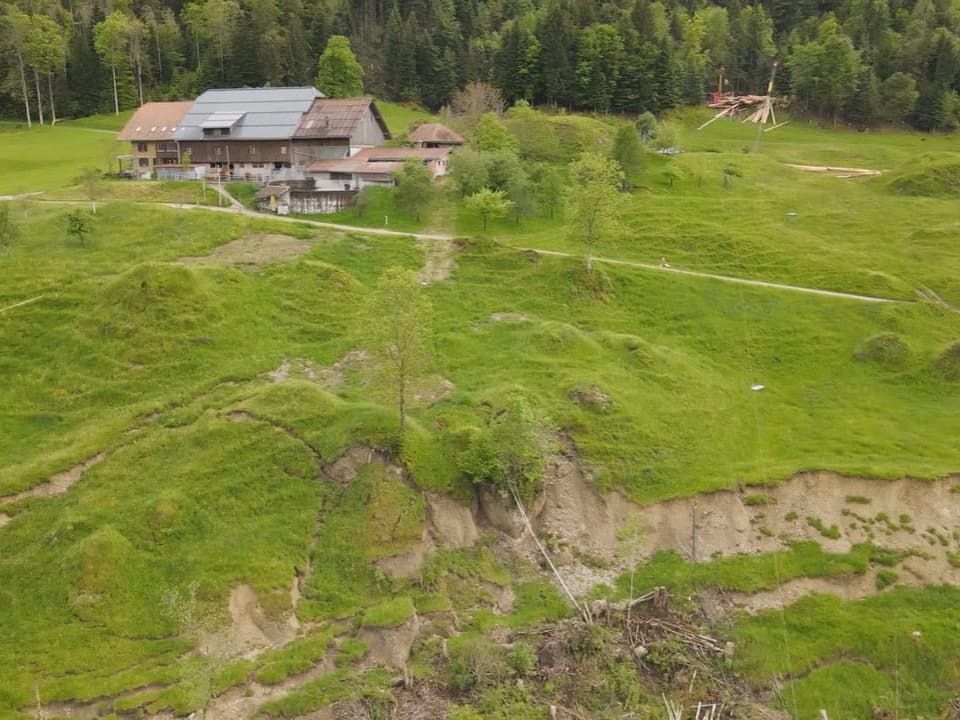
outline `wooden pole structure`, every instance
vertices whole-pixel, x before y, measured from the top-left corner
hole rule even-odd
[[[778,62],[774,61],[772,65],[771,73],[768,85],[766,98],[764,102],[764,107],[772,109],[772,101],[774,82],[778,67]],[[754,149],[754,153],[759,153],[764,120],[758,120],[757,125],[757,131]]]

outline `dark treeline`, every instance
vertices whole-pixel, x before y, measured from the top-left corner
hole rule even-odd
[[[311,84],[317,74],[317,60],[331,35],[346,35],[365,72],[365,92],[389,99],[418,102],[436,110],[469,81],[487,81],[500,89],[508,103],[518,100],[579,110],[634,113],[700,103],[717,87],[718,68],[725,65],[728,91],[763,93],[773,60],[782,62],[775,92],[790,96],[795,108],[829,121],[862,125],[906,122],[923,129],[956,128],[960,120],[960,0],[766,0],[762,2],[680,0],[152,0],[21,0],[0,4],[0,115],[48,121],[53,113],[74,116],[134,106],[143,100],[190,98],[210,87]]]

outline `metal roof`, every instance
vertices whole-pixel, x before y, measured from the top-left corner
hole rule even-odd
[[[243,112],[214,112],[201,124],[201,128],[205,129],[210,128],[231,128],[247,113]]]
[[[368,108],[384,134],[385,138],[390,139],[391,135],[375,103],[372,98],[349,98],[345,99],[325,98],[317,98],[312,104],[293,136],[298,139],[344,138],[352,137]]]
[[[198,97],[187,113],[174,136],[178,140],[203,140],[203,128],[231,128],[230,139],[243,140],[267,140],[290,139],[297,128],[303,115],[309,110],[315,98],[322,97],[322,93],[312,87],[291,87],[287,88],[252,88],[208,90]],[[240,115],[233,125],[205,124],[210,122],[221,123],[230,115]]]
[[[118,140],[129,141],[155,141],[172,139],[177,128],[193,103],[189,101],[178,101],[174,102],[149,102],[137,109],[118,136]]]

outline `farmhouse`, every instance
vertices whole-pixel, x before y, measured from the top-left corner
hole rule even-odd
[[[174,138],[175,133],[193,103],[189,101],[178,101],[174,102],[152,102],[144,104],[136,111],[120,133],[118,140],[131,142],[131,171],[139,177],[149,177],[165,168],[180,168],[180,157],[177,144]]]
[[[292,139],[304,116],[321,93],[313,87],[292,87],[288,88],[253,88],[208,90],[195,100],[174,135],[182,155],[189,153],[191,163],[200,172],[210,172],[252,180],[295,179],[302,177],[302,172],[296,165]]]

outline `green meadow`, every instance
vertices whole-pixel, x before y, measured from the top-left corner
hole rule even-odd
[[[958,371],[960,314],[916,296],[923,286],[960,305],[954,200],[946,195],[952,138],[817,130],[798,123],[764,135],[761,155],[741,152],[751,130],[722,120],[695,134],[698,113],[674,120],[686,153],[668,159],[650,152],[639,188],[622,197],[622,230],[597,252],[603,257],[655,264],[664,256],[677,268],[895,299],[877,304],[599,262],[588,278],[580,245],[566,234],[562,217],[496,221],[485,235],[449,190],[419,223],[384,194],[364,213],[335,217],[361,224],[389,213],[391,229],[456,232],[453,274],[421,288],[433,307],[431,378],[448,380],[447,391],[416,400],[403,444],[398,443],[396,410],[369,380],[367,366],[346,364],[337,383],[317,378],[365,341],[362,305],[388,267],[420,270],[427,257],[412,237],[373,235],[146,202],[191,202],[196,187],[108,183],[84,244],[66,235],[67,207],[39,200],[9,205],[21,232],[0,257],[0,498],[28,492],[0,509],[0,717],[28,717],[42,703],[100,703],[101,713],[198,712],[222,691],[254,681],[273,686],[327,658],[337,669],[265,707],[262,714],[291,717],[340,699],[385,698],[395,676],[363,665],[362,630],[400,624],[412,615],[454,613],[463,630],[481,637],[498,627],[528,631],[568,614],[559,595],[534,569],[497,558],[484,540],[471,550],[441,551],[412,579],[391,579],[376,564],[419,543],[428,516],[422,491],[471,495],[461,466],[467,442],[519,393],[564,435],[598,484],[645,503],[747,484],[773,483],[810,468],[877,478],[937,478],[957,471]],[[719,629],[745,648],[733,668],[759,689],[786,678],[775,706],[804,717],[825,706],[833,717],[868,717],[871,703],[898,688],[910,713],[928,718],[939,712],[958,681],[954,588],[891,591],[857,604],[814,595],[778,613],[731,618]],[[678,596],[709,587],[750,593],[793,577],[861,574],[877,557],[871,545],[833,556],[813,544],[796,544],[777,554],[688,565],[674,554],[658,555],[636,573],[642,585],[668,584]],[[0,193],[49,188],[53,200],[84,199],[71,179],[113,149],[111,135],[69,125],[0,133],[0,157],[18,170],[3,175]],[[250,660],[193,651],[229,624],[229,595],[240,584],[253,587],[268,618],[289,615],[294,578],[301,578],[300,639]],[[289,235],[306,243],[300,256],[261,265],[181,262],[262,234]],[[323,469],[356,446],[377,448],[406,467],[409,483],[369,463],[347,482],[332,482]],[[786,168],[782,162],[840,162],[897,168],[884,176],[846,180]],[[29,495],[51,476],[92,460],[82,479],[62,495]],[[421,678],[438,678],[439,647],[423,646],[414,659]],[[517,598],[513,613],[493,615],[490,594],[512,584]],[[37,150],[62,141],[70,154],[42,164]],[[528,252],[527,247],[569,252],[573,258]],[[540,708],[550,693],[529,680]],[[733,163],[739,171],[724,188],[724,168]],[[595,131],[601,119],[568,122]]]

